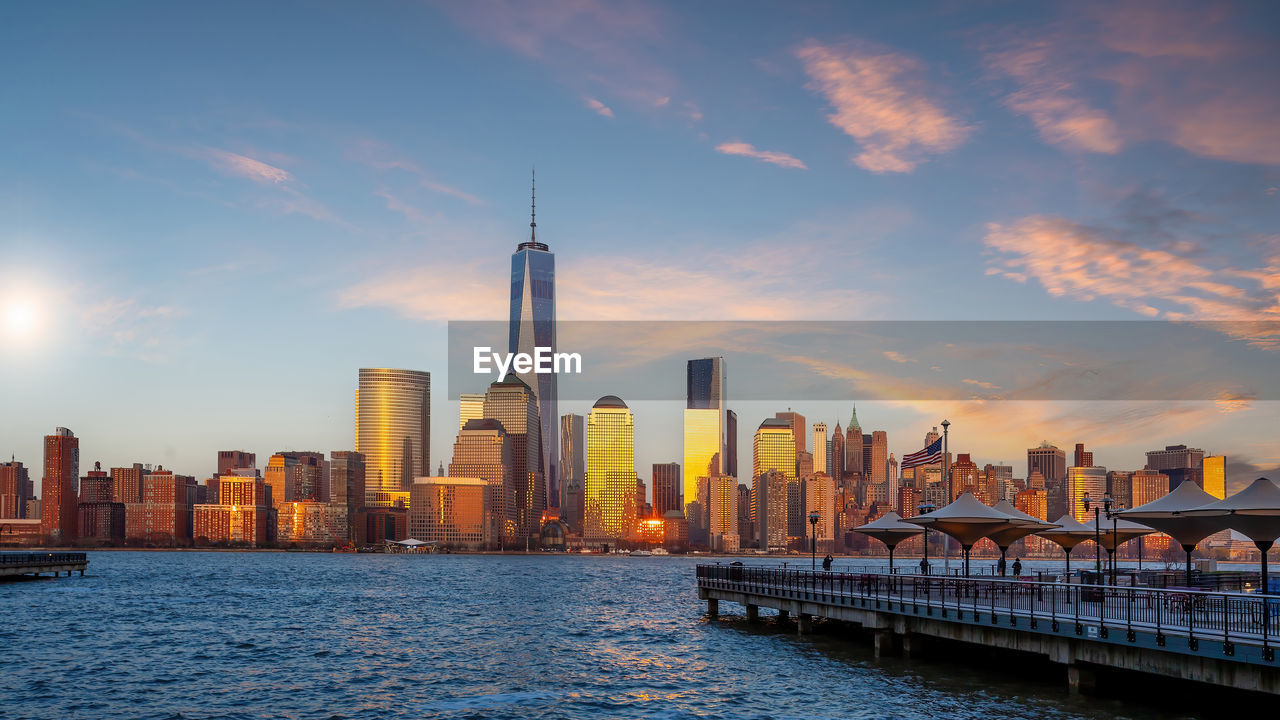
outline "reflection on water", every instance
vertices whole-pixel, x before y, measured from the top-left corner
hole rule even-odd
[[[1160,713],[1106,700],[1069,698],[1060,671],[1040,680],[957,662],[876,660],[865,645],[821,634],[802,639],[772,622],[749,626],[737,615],[710,622],[695,594],[692,558],[345,555],[341,554],[93,552],[87,577],[0,585],[6,621],[0,625],[0,646],[7,650],[0,678],[0,718],[268,718],[530,718],[642,717],[783,718],[1162,717]]]

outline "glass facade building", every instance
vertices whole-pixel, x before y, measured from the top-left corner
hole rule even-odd
[[[1226,456],[1205,456],[1203,460],[1203,490],[1210,495],[1219,499],[1225,499],[1226,479]]]
[[[1079,522],[1087,523],[1093,521],[1093,509],[1085,511],[1083,499],[1086,492],[1092,501],[1100,501],[1106,493],[1106,478],[1107,472],[1105,467],[1091,466],[1089,467],[1071,467],[1067,469],[1067,478],[1065,491],[1066,511]]]
[[[634,415],[622,400],[614,396],[605,396],[597,401],[587,417],[586,438],[585,537],[595,539],[622,539],[634,530],[637,513],[635,502],[637,476],[635,471],[634,450]]]
[[[574,532],[582,533],[584,517],[585,431],[583,415],[567,414],[560,418],[560,460],[558,468],[561,493],[561,518]]]
[[[549,352],[556,353],[555,272],[555,257],[546,244],[536,240],[536,223],[531,222],[531,236],[529,241],[521,243],[512,257],[509,332],[509,352],[533,355],[537,347],[549,348]],[[544,483],[540,495],[555,506],[559,505],[558,465],[559,459],[557,424],[559,419],[557,377],[555,373],[530,373],[520,374],[521,380],[531,388],[536,399],[541,430],[539,440],[538,472]]]
[[[720,475],[736,476],[736,415],[726,409],[726,377],[723,357],[711,357],[687,361],[686,384],[686,406],[684,422],[683,498],[686,505],[697,500],[699,478]]]
[[[796,460],[795,440],[789,422],[776,418],[763,420],[755,435],[753,445],[753,516],[762,549],[775,548],[785,548],[787,534],[788,484],[798,481],[795,475]]]
[[[452,548],[483,549],[489,546],[491,525],[486,521],[489,515],[488,483],[485,479],[449,476],[416,478],[413,484],[408,521],[408,530],[410,537]]]
[[[361,368],[359,372],[359,385],[356,397],[356,427],[355,450],[364,456],[366,465],[366,493],[369,500],[378,491],[393,492],[408,491],[414,477],[428,476],[430,461],[430,373],[411,370],[379,368]]]

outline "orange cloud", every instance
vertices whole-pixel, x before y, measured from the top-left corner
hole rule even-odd
[[[888,51],[876,51],[852,46],[828,47],[811,41],[796,52],[810,80],[809,87],[823,95],[836,111],[828,116],[830,123],[857,141],[862,151],[852,159],[855,164],[871,172],[910,172],[929,155],[947,152],[963,144],[971,129],[949,115],[920,89],[921,64],[912,58]]]
[[[988,64],[1016,80],[1022,88],[1008,96],[1004,103],[1014,112],[1028,116],[1046,142],[1077,150],[1113,154],[1120,151],[1122,144],[1116,124],[1108,114],[1080,97],[1073,82],[1059,68],[1055,60],[1053,46],[1044,40],[1025,44],[1015,49],[988,56]]]
[[[765,151],[756,149],[753,145],[743,142],[727,142],[719,145],[715,148],[719,153],[749,157],[786,168],[801,169],[808,169],[804,162],[786,153],[774,151]]]

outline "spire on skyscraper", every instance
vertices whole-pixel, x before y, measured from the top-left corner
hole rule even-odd
[[[856,415],[856,405],[854,405],[851,414],[851,419],[848,426],[850,428],[856,427],[860,429],[860,425],[858,422]]]
[[[531,168],[531,221],[530,225],[531,229],[531,242],[536,242],[536,168]]]

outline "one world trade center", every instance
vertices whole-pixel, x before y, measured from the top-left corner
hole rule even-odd
[[[536,348],[548,348],[551,353],[556,353],[555,296],[555,257],[547,245],[536,240],[536,194],[531,194],[531,232],[529,241],[520,243],[512,257],[509,335],[509,352],[534,356]],[[517,375],[532,389],[536,398],[541,425],[541,464],[544,481],[542,499],[531,499],[535,507],[560,507],[557,463],[559,455],[558,428],[557,375],[553,373],[536,373],[532,371]]]

